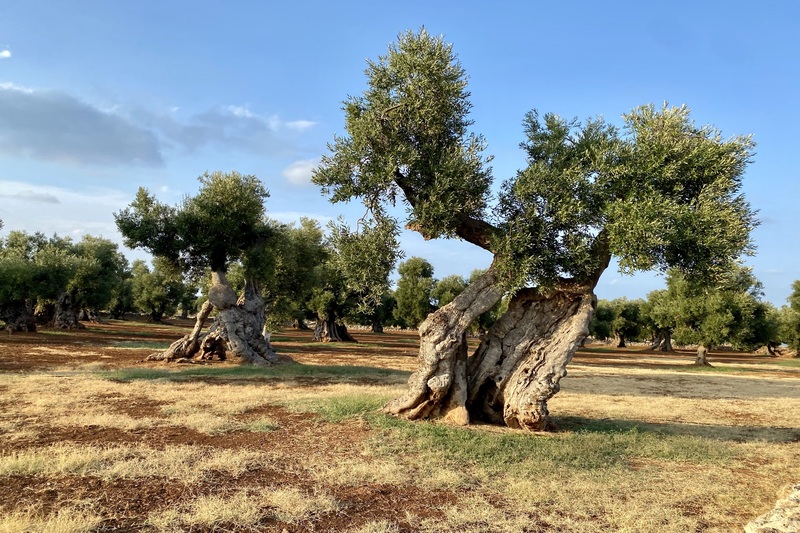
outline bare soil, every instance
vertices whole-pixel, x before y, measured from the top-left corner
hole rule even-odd
[[[211,452],[235,449],[269,450],[281,458],[280,462],[235,476],[218,471],[193,484],[154,475],[143,479],[105,479],[89,476],[5,476],[0,482],[0,514],[26,508],[37,508],[46,514],[74,501],[91,500],[98,502],[103,521],[98,531],[143,531],[146,517],[169,502],[184,502],[201,495],[231,493],[243,486],[294,487],[313,494],[317,481],[305,478],[300,465],[310,461],[331,463],[358,458],[370,431],[361,421],[328,423],[315,414],[296,412],[275,404],[238,415],[243,420],[265,417],[277,421],[277,430],[265,432],[235,431],[212,436],[186,427],[160,427],[156,430],[126,430],[98,425],[54,426],[25,438],[0,443],[0,455],[61,443],[107,446],[133,444],[162,448],[172,445],[202,446]],[[87,325],[87,330],[64,332],[46,329],[36,333],[3,334],[0,338],[0,374],[32,372],[58,368],[96,364],[111,368],[164,368],[166,364],[142,362],[154,350],[150,343],[167,345],[193,326],[189,320],[168,320],[163,326],[128,319]],[[389,484],[346,486],[337,483],[327,488],[342,505],[342,511],[315,517],[313,522],[288,523],[271,520],[251,529],[255,531],[340,531],[383,520],[397,525],[400,531],[413,531],[407,516],[441,518],[441,504],[456,502],[458,495],[447,491],[429,491]],[[277,351],[303,364],[360,365],[412,371],[416,367],[417,339],[415,332],[391,332],[381,335],[354,331],[358,344],[313,344],[311,332],[286,330],[274,335],[273,343]],[[623,367],[654,370],[689,365],[694,360],[691,351],[663,354],[632,348],[622,350],[595,345],[579,352],[572,363],[584,369]],[[711,363],[765,365],[765,376],[799,378],[798,368],[766,368],[776,360],[767,356],[733,353],[710,353]],[[109,410],[135,418],[153,417],[159,412],[157,403],[110,396],[104,399]],[[12,413],[15,399],[8,397],[0,384],[0,410]],[[204,528],[192,527],[192,531],[248,531],[217,524]],[[319,379],[297,380],[297,385],[317,386]]]

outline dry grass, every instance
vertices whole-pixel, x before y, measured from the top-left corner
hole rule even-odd
[[[210,527],[223,524],[228,528],[254,527],[270,519],[291,524],[312,520],[315,516],[338,511],[341,505],[333,498],[322,493],[305,494],[294,488],[278,488],[276,489],[241,490],[233,493],[198,497],[185,505],[150,514],[147,523],[157,530],[166,532],[190,530],[199,526]]]
[[[103,520],[93,511],[78,507],[64,507],[51,514],[46,514],[34,508],[15,511],[0,516],[0,533],[29,533],[36,532],[59,533],[87,533],[93,531]]]
[[[185,486],[192,497],[158,502],[135,524],[158,531],[215,530],[226,531],[283,529],[320,530],[339,512],[350,513],[354,503],[339,496],[372,487],[420,498],[402,513],[382,514],[366,501],[358,502],[371,510],[355,517],[350,533],[396,533],[400,531],[499,531],[641,532],[733,531],[771,506],[785,487],[800,480],[800,376],[778,375],[779,366],[762,364],[742,372],[689,372],[673,368],[640,368],[598,363],[572,365],[559,393],[549,404],[559,432],[530,435],[495,427],[452,428],[432,423],[409,423],[375,413],[380,404],[403,392],[402,374],[382,375],[310,366],[261,375],[226,367],[202,375],[142,368],[121,377],[99,364],[26,374],[0,374],[0,484],[14,476],[54,482],[69,476],[106,480],[134,480],[146,484],[164,478]],[[164,445],[66,442],[47,446],[28,444],[54,428],[110,428],[133,434],[180,427],[219,439],[237,432],[303,432],[300,447],[218,449],[211,445]],[[62,503],[46,509],[35,505],[2,508],[0,531],[89,531],[101,524],[101,504]],[[340,346],[336,356],[353,364],[373,364],[369,359],[354,362]],[[351,433],[363,436],[338,443],[338,433]],[[273,471],[282,476],[278,482],[263,482]],[[281,406],[288,415],[278,420],[271,417]],[[409,366],[407,357],[393,366]]]
[[[0,477],[15,475],[38,476],[61,476],[65,475],[94,476],[104,479],[161,477],[178,480],[186,484],[197,482],[213,471],[222,472],[237,476],[250,469],[267,465],[272,459],[268,453],[249,450],[229,450],[224,453],[214,453],[211,449],[197,446],[169,446],[163,449],[156,449],[140,445],[119,445],[107,447],[80,445],[66,443],[38,448],[30,448],[20,451],[0,455]]]

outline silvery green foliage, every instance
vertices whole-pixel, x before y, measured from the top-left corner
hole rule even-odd
[[[496,201],[490,202],[491,172],[482,137],[470,131],[468,80],[450,45],[424,31],[402,33],[386,55],[368,63],[366,91],[344,102],[346,136],[336,137],[313,179],[334,202],[360,198],[378,218],[399,201],[407,207],[406,225],[428,238],[457,236],[493,252],[503,283],[512,290],[526,285],[553,286],[567,282],[593,285],[614,254],[623,272],[677,268],[693,276],[712,279],[726,272],[740,255],[753,252],[749,234],[758,221],[741,193],[741,181],[754,144],[748,136],[725,139],[715,127],[694,125],[687,107],[645,105],[624,115],[621,129],[598,118],[581,122],[531,111],[524,118],[525,139],[521,145],[527,156],[527,166],[502,184]]]

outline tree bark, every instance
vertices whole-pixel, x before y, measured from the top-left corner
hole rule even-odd
[[[469,382],[468,408],[473,417],[528,430],[545,430],[549,424],[548,400],[560,390],[560,379],[566,375],[566,367],[583,340],[588,336],[588,324],[594,312],[596,300],[592,291],[575,293],[563,291],[541,293],[535,289],[527,289],[516,294],[509,304],[509,309],[492,327],[474,355],[470,359],[468,368]]]
[[[672,345],[671,340],[671,332],[669,328],[663,328],[659,330],[656,338],[649,348],[650,351],[674,352]]]
[[[627,348],[625,338],[626,337],[622,334],[618,334],[617,340],[618,338],[617,346],[615,347],[620,348]]]
[[[372,321],[371,326],[371,332],[374,333],[384,333],[384,329],[383,325],[380,320],[376,319]]]
[[[244,294],[238,299],[228,284],[223,272],[213,272],[209,297],[199,312],[192,332],[172,344],[166,351],[150,355],[147,360],[209,360],[215,358],[225,360],[231,357],[238,358],[250,364],[269,365],[277,363],[280,359],[262,333],[264,314],[264,304],[254,284],[246,282]],[[219,312],[207,334],[201,334],[204,323],[214,308]]]
[[[467,388],[466,361],[467,357],[466,333],[471,324],[483,313],[492,308],[503,296],[495,271],[491,268],[473,282],[451,302],[433,313],[420,325],[419,332],[420,337],[419,366],[409,379],[407,392],[401,397],[393,400],[383,408],[388,413],[414,419],[442,416],[450,422],[463,425],[470,421],[466,408]]]
[[[21,301],[10,302],[0,307],[0,318],[5,324],[5,328],[9,333],[18,332],[36,332],[36,325],[32,303],[29,301],[19,300]]]
[[[306,330],[306,331],[310,329],[303,319],[294,319],[292,326],[295,329],[302,330]]]
[[[334,318],[318,318],[314,330],[314,340],[318,342],[358,342],[349,333],[344,324],[338,324]]]
[[[696,359],[694,363],[695,366],[706,366],[711,367],[712,365],[708,362],[707,358],[707,354],[708,350],[702,343],[698,346]]]
[[[64,292],[60,294],[55,303],[55,311],[53,319],[53,326],[62,329],[85,329],[85,327],[79,320],[80,308],[74,304],[72,295],[68,292]]]

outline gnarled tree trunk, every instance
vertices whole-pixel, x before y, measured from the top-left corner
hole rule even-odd
[[[404,396],[393,400],[384,407],[385,412],[413,419],[441,416],[454,423],[467,425],[469,418],[466,408],[467,390],[467,350],[466,333],[471,324],[483,313],[492,308],[503,296],[495,271],[491,268],[472,283],[451,302],[428,316],[419,329],[420,338],[419,367],[409,378],[407,391]]]
[[[85,327],[79,320],[80,308],[74,304],[72,295],[66,292],[60,294],[55,303],[53,322],[54,327],[62,329],[85,329]]]
[[[649,348],[650,351],[674,352],[672,345],[671,340],[671,330],[668,328],[663,328],[659,330],[656,338]]]
[[[0,307],[0,318],[5,324],[5,328],[9,333],[18,332],[36,332],[36,325],[33,307],[31,301],[17,301],[7,303]]]
[[[349,333],[344,324],[338,324],[334,318],[318,318],[314,330],[313,339],[318,342],[358,342]]]
[[[467,354],[466,330],[474,320],[500,300],[503,294],[491,269],[449,304],[429,316],[420,328],[420,341],[419,369],[410,377],[408,390],[405,395],[392,401],[383,408],[387,412],[411,419],[443,417],[448,423],[467,425],[472,417],[527,430],[544,430],[549,424],[547,402],[560,388],[559,380],[566,375],[566,367],[588,332],[588,326],[596,305],[596,299],[590,286],[585,285],[544,292],[534,289],[522,289],[511,299],[507,312],[490,328],[473,356]]]
[[[258,293],[257,288],[251,281],[246,282],[244,294],[238,299],[228,284],[223,272],[212,272],[212,286],[209,292],[209,297],[199,312],[192,332],[172,344],[166,351],[150,355],[147,360],[197,360],[218,358],[223,361],[233,356],[251,364],[268,365],[278,363],[280,359],[262,333],[264,314],[263,310],[264,304]],[[207,334],[201,334],[204,323],[214,308],[218,309],[218,314]]]
[[[696,358],[694,364],[696,366],[712,366],[707,359],[707,355],[708,351],[706,347],[702,344],[698,346]]]
[[[526,289],[516,294],[509,304],[509,309],[492,327],[474,355],[470,358],[468,368],[469,382],[468,408],[473,417],[506,424],[510,427],[537,430],[546,429],[549,424],[547,402],[560,388],[559,380],[566,375],[566,367],[588,332],[588,325],[594,311],[596,301],[592,292],[578,292],[556,291],[542,293],[535,289]]]

